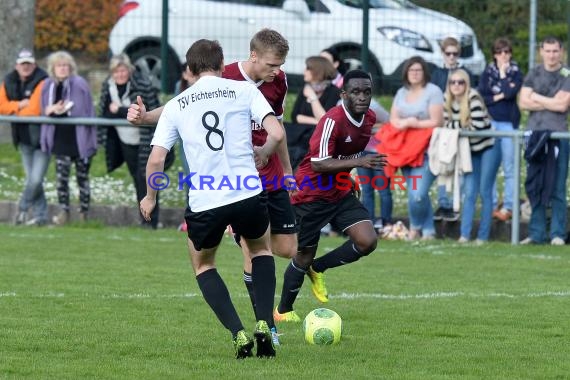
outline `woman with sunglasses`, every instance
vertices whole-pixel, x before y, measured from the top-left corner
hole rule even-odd
[[[441,44],[441,50],[443,57],[443,67],[437,67],[432,71],[431,78],[431,82],[439,87],[443,93],[445,92],[449,75],[451,71],[461,68],[468,73],[470,79],[472,84],[474,83],[474,78],[471,72],[462,66],[459,60],[461,52],[461,47],[459,41],[453,37],[446,37]],[[434,213],[434,220],[438,221],[443,220],[449,222],[456,222],[459,218],[459,214],[453,211],[451,198],[446,192],[445,186],[438,186],[437,194],[438,202],[438,207]]]
[[[467,243],[471,238],[472,224],[475,216],[477,196],[480,196],[482,205],[481,209],[480,220],[476,243],[480,244],[486,242],[489,238],[491,226],[493,209],[492,200],[492,189],[499,163],[499,153],[493,137],[469,137],[471,152],[472,172],[463,174],[463,209],[461,215],[460,237],[458,242]],[[485,105],[481,96],[475,89],[471,88],[469,76],[465,70],[459,69],[451,72],[444,97],[444,124],[445,128],[460,129],[472,131],[485,131],[491,129],[491,122]]]
[[[478,89],[484,100],[492,120],[493,128],[499,131],[511,131],[518,129],[521,115],[517,103],[517,96],[521,88],[523,80],[523,75],[517,63],[512,60],[512,47],[510,41],[505,38],[499,38],[494,41],[492,49],[493,59],[486,67],[481,77]],[[496,180],[493,186],[493,202],[494,208],[493,217],[505,222],[511,218],[513,206],[514,178],[514,144],[511,138],[498,138],[498,140],[504,176],[504,189],[502,206],[497,208],[498,200],[496,185]]]
[[[446,37],[441,44],[441,50],[443,58],[443,66],[434,68],[431,74],[431,82],[439,87],[443,93],[446,89],[448,77],[451,71],[460,68],[467,72],[470,78],[472,85],[475,83],[473,74],[466,68],[462,66],[461,62],[459,60],[461,53],[461,47],[459,41],[453,37]]]

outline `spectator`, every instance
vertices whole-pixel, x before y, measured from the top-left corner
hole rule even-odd
[[[185,61],[181,66],[181,75],[180,79],[176,82],[175,87],[175,94],[177,95],[181,93],[191,86],[190,81],[190,76],[187,70],[188,65]],[[184,150],[183,143],[180,137],[178,141],[179,152],[179,156],[183,171],[187,176],[190,172],[189,167]],[[186,232],[187,230],[186,222],[183,220],[176,230]],[[184,187],[186,196],[186,205],[188,202],[188,187],[185,183]]]
[[[304,78],[305,84],[302,92],[299,93],[294,104],[291,117],[292,125],[287,128],[287,140],[291,164],[294,169],[298,166],[305,155],[309,147],[309,140],[317,123],[324,114],[338,103],[340,99],[340,89],[334,86],[331,81],[336,76],[336,71],[330,61],[325,58],[318,56],[312,56],[306,59],[306,68],[304,74]]]
[[[177,95],[181,93],[190,87],[190,78],[189,74],[187,70],[187,62],[182,65],[182,72],[180,80],[176,82],[175,89],[175,94]],[[187,162],[183,146],[181,138],[179,141],[179,147],[180,151],[179,155],[184,172],[187,176],[189,172],[190,172],[188,162]],[[185,229],[185,223],[183,223],[184,227]]]
[[[408,209],[410,221],[410,231],[409,238],[429,240],[435,238],[435,231],[432,205],[429,196],[429,189],[435,178],[429,169],[429,161],[427,157],[427,150],[433,128],[441,126],[443,121],[443,95],[440,89],[430,81],[430,76],[426,62],[422,57],[414,56],[407,61],[403,69],[403,78],[404,86],[398,90],[394,99],[391,110],[390,124],[381,129],[379,135],[380,142],[378,152],[388,154],[388,164],[385,171],[390,177],[390,167],[401,167],[402,172],[406,178],[408,197]],[[416,182],[412,176],[419,178]]]
[[[488,241],[491,227],[493,207],[492,202],[492,188],[499,162],[499,152],[493,138],[487,137],[470,137],[469,141],[471,149],[472,172],[464,173],[464,183],[463,188],[464,196],[463,209],[461,215],[461,222],[459,243],[466,243],[471,239],[472,223],[475,215],[477,198],[480,194],[482,204],[480,222],[477,237],[477,243],[482,243]],[[480,94],[470,86],[470,79],[468,73],[462,69],[457,69],[450,74],[445,96],[444,115],[445,128],[483,131],[491,129],[491,122],[483,100]]]
[[[562,41],[554,37],[547,37],[540,43],[540,53],[543,63],[533,68],[524,79],[519,99],[519,104],[522,109],[530,111],[527,127],[531,132],[564,132],[568,130],[567,119],[570,100],[570,70],[562,65],[563,53]],[[552,167],[546,168],[548,177],[553,180],[552,188],[546,190],[545,201],[536,201],[529,196],[532,208],[529,226],[529,236],[520,244],[542,243],[547,241],[546,212],[546,207],[550,205],[552,212],[549,238],[552,245],[563,245],[566,234],[567,214],[566,183],[568,172],[569,147],[567,139],[561,139],[558,143],[558,154]],[[526,185],[527,195],[531,184],[527,179]],[[541,187],[546,184],[541,181],[534,184]]]
[[[40,141],[40,126],[36,124],[22,123],[12,123],[12,133],[13,143],[20,151],[26,178],[25,186],[20,198],[15,224],[21,224],[41,226],[47,224],[47,204],[43,186],[43,182],[49,163],[49,155],[41,150]],[[0,114],[6,115],[29,116],[39,116],[41,111],[40,106],[40,100],[43,83],[48,74],[36,65],[33,53],[29,50],[23,49],[18,53],[14,70],[6,75],[0,89]],[[27,220],[28,212],[31,207],[33,211],[33,219]]]
[[[331,47],[321,51],[319,55],[325,58],[331,62],[336,70],[336,77],[332,80],[332,84],[338,88],[341,89],[343,85],[343,77],[346,71],[346,66],[341,59],[339,54],[336,48]]]
[[[89,209],[90,199],[89,171],[92,157],[95,155],[97,147],[97,126],[54,124],[42,124],[41,135],[41,145],[43,151],[56,156],[57,193],[60,212],[51,219],[55,225],[63,225],[69,221],[70,196],[69,191],[69,179],[72,162],[75,164],[76,176],[79,189],[80,211],[80,221],[86,221]],[[41,103],[42,114],[56,118],[75,117],[95,117],[95,111],[89,85],[85,79],[76,74],[77,68],[74,58],[66,51],[56,51],[48,56],[47,63],[49,77],[45,82],[42,90]]]
[[[475,84],[474,77],[470,70],[463,66],[459,60],[461,53],[461,46],[458,40],[453,37],[446,37],[441,44],[441,50],[443,57],[443,67],[435,67],[431,73],[431,82],[436,85],[444,92],[446,89],[450,72],[459,68],[460,68],[467,72],[470,78],[470,83]]]
[[[431,78],[431,82],[439,87],[443,93],[446,89],[449,75],[451,71],[461,68],[469,74],[470,82],[474,84],[474,77],[468,69],[462,66],[459,60],[461,53],[461,47],[459,41],[453,37],[446,37],[441,44],[441,50],[443,57],[443,67],[437,67],[432,71]],[[459,214],[454,212],[450,198],[447,193],[445,186],[437,186],[438,207],[434,214],[434,220],[443,220],[452,222],[459,220]]]
[[[125,120],[130,103],[136,102],[137,96],[141,96],[144,102],[152,110],[160,105],[156,92],[149,81],[137,72],[126,54],[122,53],[111,58],[109,66],[110,75],[102,84],[99,106],[100,117]],[[146,194],[145,168],[148,155],[140,155],[141,145],[141,135],[152,134],[152,129],[129,126],[105,127],[105,146],[107,170],[111,172],[125,163],[133,180],[138,204]],[[156,229],[158,220],[158,206],[153,211],[151,222],[147,223],[141,214],[141,225]],[[142,150],[147,150],[143,146]]]
[[[486,67],[480,79],[478,89],[484,100],[491,118],[493,129],[500,131],[513,131],[518,129],[521,115],[516,100],[522,84],[523,77],[520,69],[516,62],[512,61],[512,46],[509,40],[505,38],[499,38],[494,41],[492,49],[493,59]],[[493,187],[493,204],[494,208],[493,217],[505,222],[511,218],[513,209],[514,177],[514,146],[513,139],[509,137],[499,138],[499,152],[501,156],[504,178],[504,190],[502,207],[498,208],[498,198],[496,186],[496,178]]]
[[[294,105],[291,118],[294,123],[301,124],[316,125],[320,119],[328,110],[336,105],[340,99],[340,89],[331,84],[336,75],[336,71],[332,64],[325,58],[318,56],[312,56],[306,59],[306,68],[304,74],[304,83],[303,91],[299,93]]]
[[[177,95],[181,93],[190,87],[190,77],[186,69],[188,66],[186,62],[181,65],[181,75],[180,79],[176,82],[174,91],[175,95]]]
[[[357,172],[359,176],[363,176],[369,179],[378,178],[373,183],[369,182],[360,184],[362,202],[369,213],[375,229],[381,235],[384,229],[388,229],[393,224],[392,219],[393,202],[389,179],[385,175],[383,168],[377,170],[371,168],[357,167]],[[364,155],[377,154],[376,148],[378,141],[375,135],[380,127],[385,123],[389,121],[390,115],[385,109],[376,102],[375,105],[371,102],[371,109],[375,112],[376,120],[371,137],[364,151]],[[378,219],[376,216],[375,189],[378,193],[380,201],[380,214]]]

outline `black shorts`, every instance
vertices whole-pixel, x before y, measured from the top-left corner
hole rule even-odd
[[[256,239],[261,237],[267,230],[269,223],[269,218],[267,208],[267,195],[265,191],[253,197],[240,201],[209,210],[198,212],[194,212],[188,207],[185,213],[185,218],[188,229],[188,236],[193,243],[196,250],[206,249],[215,247],[219,244],[228,225],[231,225],[234,232],[238,233],[246,239]]]
[[[279,190],[268,192],[268,201],[267,205],[269,214],[270,222],[271,234],[292,234],[297,233],[295,217],[295,213],[291,204],[288,192],[284,189],[279,189]]]
[[[336,203],[324,201],[317,201],[293,205],[299,230],[298,235],[298,243],[299,249],[310,246],[316,246],[320,238],[321,229],[329,223],[338,230],[344,231],[351,226],[363,221],[370,221],[370,216],[367,210],[354,195],[350,194],[345,197]]]

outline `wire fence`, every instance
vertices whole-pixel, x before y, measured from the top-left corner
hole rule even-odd
[[[348,68],[365,66],[376,81],[375,88],[384,93],[393,93],[401,84],[402,65],[412,56],[421,55],[430,65],[439,66],[444,62],[439,46],[446,37],[454,36],[461,44],[460,62],[477,76],[482,72],[486,62],[492,58],[490,54],[493,40],[499,37],[507,37],[513,41],[514,57],[526,73],[530,57],[534,62],[536,41],[530,41],[530,36],[540,39],[546,34],[553,34],[565,40],[568,28],[565,14],[570,7],[560,0],[496,0],[491,3],[465,0],[422,0],[414,2],[405,0],[370,0],[367,22],[363,15],[362,0],[169,0],[167,46],[164,56],[161,50],[162,25],[163,17],[160,1],[142,2],[120,18],[110,34],[109,46],[113,53],[126,52],[138,68],[154,81],[156,87],[160,88],[160,71],[166,67],[166,86],[171,92],[180,75],[180,68],[190,44],[200,38],[217,39],[223,47],[226,63],[248,59],[252,35],[266,26],[280,32],[289,42],[290,50],[283,68],[290,78],[290,85],[296,89],[301,82],[307,57],[318,54],[322,49],[334,47]],[[531,4],[538,5],[538,12],[531,16]]]
[[[9,123],[18,122],[40,124],[44,123],[70,125],[93,125],[109,127],[110,126],[127,126],[131,125],[127,120],[121,119],[93,118],[53,118],[41,116],[33,117],[8,116],[0,115],[0,122],[5,122]],[[516,131],[479,131],[475,132],[469,131],[460,131],[460,136],[471,137],[471,136],[478,137],[485,136],[498,138],[504,137],[513,139],[515,151],[514,158],[514,170],[515,174],[514,179],[514,188],[513,199],[517,200],[520,199],[521,171],[521,154],[525,131],[521,129]],[[511,233],[511,244],[515,245],[519,244],[520,238],[520,205],[518,201],[513,202]],[[551,134],[551,139],[570,139],[570,132],[555,132]],[[153,127],[151,126],[142,126],[145,127]]]

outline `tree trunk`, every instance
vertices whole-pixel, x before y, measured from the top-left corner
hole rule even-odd
[[[5,75],[13,69],[18,52],[23,48],[33,49],[34,38],[35,6],[35,0],[0,0],[0,45],[2,48],[2,54],[0,54],[0,82],[2,82]],[[11,135],[9,125],[0,121],[0,143],[11,142]]]
[[[0,39],[0,45],[3,51],[0,55],[0,72],[1,78],[14,67],[16,57],[20,49],[25,48],[33,49],[34,37],[35,0],[0,0],[0,24],[1,28]]]

